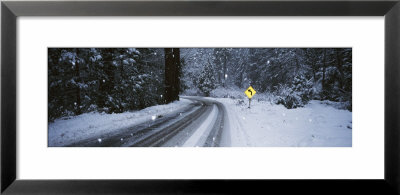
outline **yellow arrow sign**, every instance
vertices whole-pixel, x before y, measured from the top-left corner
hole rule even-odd
[[[251,86],[244,92],[248,97],[250,100],[256,93],[256,92]]]

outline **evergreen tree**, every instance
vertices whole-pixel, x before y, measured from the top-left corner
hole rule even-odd
[[[48,107],[49,109],[48,120],[51,121],[57,118],[65,116],[78,115],[82,113],[94,111],[105,112],[109,113],[140,109],[157,104],[163,103],[162,98],[164,87],[164,55],[161,49],[107,48],[49,48],[48,63],[48,83],[49,97]]]
[[[203,92],[205,96],[209,96],[211,91],[215,89],[217,85],[216,84],[216,80],[214,76],[214,71],[212,67],[211,63],[206,63],[200,75],[199,79],[197,83],[199,88],[201,92]]]
[[[309,101],[313,99],[314,91],[313,87],[313,83],[311,79],[307,79],[304,75],[299,75],[294,78],[290,86],[291,87],[282,86],[281,90],[279,93],[277,103],[283,105],[288,108],[295,108],[300,107],[304,105]]]
[[[242,88],[252,85],[257,91],[261,93],[265,92],[275,94],[281,98],[291,91],[289,90],[283,90],[293,88],[294,79],[305,78],[308,82],[312,82],[310,88],[313,92],[312,99],[346,102],[350,103],[349,109],[351,109],[351,84],[352,48],[198,48],[190,49],[183,49],[184,57],[186,63],[184,78],[185,85],[190,89],[199,87],[198,81],[201,76],[198,72],[202,71],[202,66],[210,60],[213,68],[217,86],[236,86]],[[308,102],[299,101],[298,106],[302,106]],[[225,74],[229,75],[226,80]]]

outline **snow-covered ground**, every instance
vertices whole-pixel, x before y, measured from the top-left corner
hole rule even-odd
[[[305,146],[320,147],[352,147],[352,115],[351,111],[338,109],[326,102],[316,101],[312,101],[304,107],[295,109],[288,109],[281,105],[271,104],[270,101],[257,101],[255,98],[251,103],[251,109],[248,108],[248,103],[247,99],[215,98],[209,98],[221,102],[226,106],[230,123],[230,128],[231,142],[232,146],[249,146],[282,147],[301,147]]]
[[[191,100],[182,99],[180,100],[169,104],[153,106],[139,111],[137,111],[113,114],[109,114],[94,112],[82,114],[71,118],[61,118],[49,123],[48,130],[49,146],[61,146],[70,144],[82,140],[126,128],[150,120],[154,119],[159,115],[164,115],[173,112],[190,104]]]
[[[267,98],[255,99],[251,103],[251,109],[248,108],[248,101],[244,98],[239,98],[231,97],[229,98],[205,98],[221,102],[226,107],[229,123],[224,131],[229,131],[226,136],[231,146],[236,147],[250,146],[261,147],[303,147],[307,146],[318,147],[352,147],[352,114],[349,110],[340,109],[337,103],[326,101],[311,101],[305,107],[293,109],[288,109],[281,105],[272,104]],[[49,123],[49,146],[61,146],[112,132],[116,132],[125,128],[151,120],[156,119],[158,115],[165,115],[183,108],[189,105],[192,101],[181,98],[181,101],[174,102],[166,105],[160,105],[154,106],[138,111],[115,114],[109,114],[93,112],[84,114],[70,118],[58,119],[53,122]],[[182,146],[198,146],[202,144],[212,128],[218,113],[215,104],[205,120],[187,141]]]

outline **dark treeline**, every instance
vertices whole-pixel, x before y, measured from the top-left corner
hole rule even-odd
[[[294,108],[302,106],[312,99],[337,101],[347,103],[347,109],[351,110],[352,82],[352,48],[189,48],[187,49],[182,49],[182,55],[185,63],[183,73],[183,89],[189,89],[198,88],[205,96],[209,95],[211,91],[218,87],[239,87],[244,89],[251,85],[259,92],[268,92],[276,97],[276,103],[282,104],[289,108]]]
[[[92,111],[104,111],[108,113],[119,112],[130,110],[140,109],[160,103],[164,103],[164,49],[106,48],[49,48],[48,53],[48,117],[49,121],[62,116],[75,115]]]

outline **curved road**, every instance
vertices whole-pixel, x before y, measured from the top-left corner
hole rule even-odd
[[[226,124],[229,124],[226,112],[226,109],[222,103],[212,100],[200,97],[181,97],[192,101],[192,103],[185,107],[167,115],[163,116],[159,116],[154,120],[150,120],[144,123],[110,133],[99,137],[83,140],[67,146],[76,147],[158,147],[193,146],[216,147],[229,145],[229,137]]]

